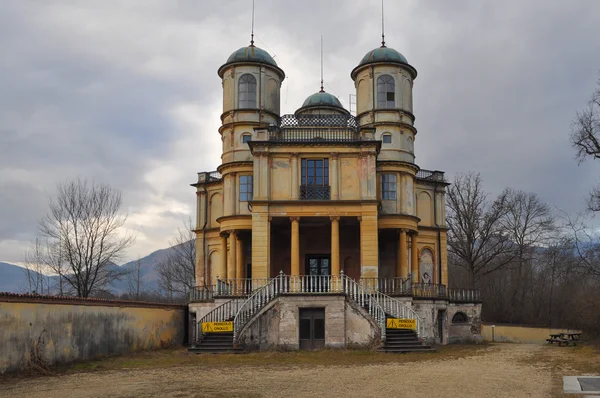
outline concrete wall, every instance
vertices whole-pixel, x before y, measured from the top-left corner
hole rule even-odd
[[[448,333],[447,342],[451,344],[454,343],[479,342],[482,340],[481,331],[481,313],[482,305],[477,303],[450,303],[447,308],[447,314],[446,318]],[[459,312],[463,314],[467,317],[467,322],[461,323],[453,322],[454,316]]]
[[[356,306],[346,300],[344,296],[283,296],[275,300],[261,311],[250,325],[240,334],[240,341],[243,346],[253,349],[267,349],[271,348],[286,349],[299,349],[299,313],[301,308],[325,308],[325,343],[328,348],[340,348],[351,346],[371,347],[379,343],[380,331],[363,309]]]
[[[481,325],[481,334],[484,341],[492,342],[531,343],[546,343],[546,339],[548,339],[550,334],[565,332],[578,332],[581,330],[571,329],[545,328],[516,325],[507,325],[495,324],[493,328],[492,327],[493,324],[487,323]],[[493,336],[492,335],[492,328],[494,331]]]
[[[24,369],[37,356],[41,357],[46,364],[64,363],[106,355],[121,354],[133,351],[159,348],[183,344],[185,336],[185,320],[187,316],[187,306],[182,306],[103,300],[99,299],[41,298],[30,295],[0,295],[0,373]]]

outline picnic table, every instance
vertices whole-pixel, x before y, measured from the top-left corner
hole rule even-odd
[[[581,342],[581,338],[582,332],[562,332],[558,333],[552,333],[548,335],[551,337],[545,340],[550,344],[557,342],[560,346],[564,345],[568,346],[569,344],[576,345],[580,340]]]

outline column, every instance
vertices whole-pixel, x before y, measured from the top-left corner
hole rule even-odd
[[[230,184],[231,188],[230,195],[231,199],[230,204],[231,205],[230,214],[234,215],[237,214],[237,210],[238,196],[236,190],[237,192],[237,179],[236,174],[237,173],[233,172],[229,175],[231,175],[231,182]]]
[[[411,275],[412,283],[419,283],[420,279],[419,261],[418,256],[418,250],[417,241],[418,233],[414,232],[412,235],[411,244]]]
[[[361,274],[361,278],[378,278],[379,263],[378,242],[378,222],[377,209],[376,205],[370,205],[371,209],[365,209],[359,219],[360,223],[360,242]]]
[[[237,244],[237,233],[235,230],[231,230],[229,237],[229,244],[230,248],[229,253],[228,269],[227,271],[228,279],[237,279],[236,270],[237,258],[236,254]]]
[[[290,217],[291,223],[291,276],[298,276],[300,272],[299,244],[299,217]]]
[[[332,276],[340,276],[340,265],[339,230],[339,217],[335,216],[330,217],[331,221],[331,272]]]
[[[220,236],[221,242],[220,254],[221,254],[220,262],[220,266],[217,273],[219,279],[227,279],[227,256],[228,258],[227,251],[227,232],[222,232]]]
[[[338,153],[331,153],[331,167],[329,171],[330,182],[331,190],[331,200],[339,200],[338,177]]]
[[[243,242],[240,238],[239,234],[235,236],[237,237],[236,242],[236,277],[241,279],[245,277],[244,274],[244,270],[243,247]]]
[[[296,201],[299,197],[298,166],[298,153],[292,153],[290,158],[291,166],[291,199]]]
[[[407,249],[407,234],[405,229],[401,229],[400,232],[399,253],[400,255],[398,266],[399,266],[399,274],[396,275],[405,280],[408,276]]]

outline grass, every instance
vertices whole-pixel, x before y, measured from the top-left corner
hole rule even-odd
[[[67,365],[60,365],[53,368],[52,372],[56,375],[86,372],[109,371],[128,369],[144,369],[165,368],[183,366],[195,366],[201,368],[256,367],[292,367],[337,366],[351,366],[375,364],[402,363],[431,360],[448,359],[454,359],[483,354],[489,346],[485,343],[476,345],[452,345],[439,347],[437,352],[428,353],[389,354],[366,350],[335,349],[316,351],[289,351],[285,352],[269,351],[254,352],[245,354],[191,354],[184,348],[137,352],[122,356],[105,357],[89,361],[82,361]]]

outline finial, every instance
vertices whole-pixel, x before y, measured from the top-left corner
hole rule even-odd
[[[252,23],[251,34],[251,38],[250,47],[254,47],[254,39],[253,41],[254,33],[254,0],[253,0],[252,5]]]
[[[381,11],[382,23],[381,21],[382,29],[382,37],[381,48],[387,47],[385,45],[384,22],[384,7],[383,0],[381,2]]]
[[[324,92],[323,69],[323,37],[321,34],[321,83],[320,92]]]

